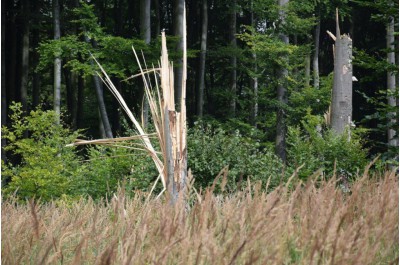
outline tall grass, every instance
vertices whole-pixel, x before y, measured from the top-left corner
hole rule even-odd
[[[74,203],[55,202],[44,204],[31,201],[26,204],[19,204],[12,200],[2,202],[2,264],[398,264],[398,175],[388,171],[384,176],[368,176],[354,182],[350,192],[344,193],[333,180],[320,182],[312,179],[306,183],[290,186],[280,186],[268,195],[259,184],[249,185],[242,191],[233,194],[215,195],[212,188],[199,192],[192,188],[185,203],[178,201],[175,206],[155,198],[146,201],[147,194],[137,193],[132,197],[127,196],[122,190],[110,200],[97,202],[90,199],[84,199]]]

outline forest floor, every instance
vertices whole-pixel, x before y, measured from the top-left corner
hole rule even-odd
[[[1,227],[2,264],[398,264],[399,256],[398,234],[399,214],[399,190],[398,175],[391,171],[379,176],[366,176],[352,183],[350,191],[344,192],[334,180],[326,181],[311,180],[307,182],[281,186],[269,193],[265,193],[260,185],[252,184],[242,191],[231,194],[216,194],[210,189],[198,193],[192,188],[185,203],[178,201],[175,206],[159,199],[148,199],[145,193],[137,193],[131,198],[122,192],[114,195],[112,199],[96,202],[90,199],[82,199],[76,202],[55,201],[50,203],[18,203],[14,200],[3,201]]]

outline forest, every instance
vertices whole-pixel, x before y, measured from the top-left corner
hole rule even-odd
[[[2,6],[1,117],[2,264],[38,263],[43,264],[247,264],[394,264],[398,261],[398,114],[399,2],[389,0],[134,0],[5,0]]]

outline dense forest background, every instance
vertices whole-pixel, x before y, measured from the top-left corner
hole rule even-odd
[[[142,116],[145,124],[149,120],[142,79],[128,78],[138,73],[138,67],[131,49],[142,50],[148,66],[157,65],[160,54],[160,31],[166,31],[170,54],[174,62],[176,79],[181,75],[181,34],[180,30],[182,11],[186,7],[188,56],[187,105],[191,141],[189,145],[189,165],[199,177],[198,183],[207,184],[225,165],[229,165],[236,183],[249,175],[266,180],[270,174],[283,175],[289,174],[304,161],[308,163],[300,175],[306,176],[321,166],[318,161],[331,171],[336,159],[348,174],[356,174],[368,158],[381,154],[384,161],[397,161],[398,147],[398,60],[398,1],[304,0],[293,1],[257,0],[187,0],[145,0],[135,1],[113,0],[55,0],[51,1],[7,0],[2,2],[2,84],[3,168],[3,184],[22,183],[24,168],[40,180],[25,189],[36,192],[50,183],[55,192],[40,192],[40,196],[56,196],[65,186],[64,177],[82,174],[85,180],[98,183],[78,187],[93,195],[99,195],[127,176],[134,176],[129,183],[135,189],[149,186],[151,169],[144,166],[146,158],[114,159],[119,156],[127,156],[127,152],[96,148],[78,148],[72,153],[60,150],[79,135],[87,139],[106,138],[128,135],[132,130],[113,95],[105,88],[96,74],[97,69],[92,59],[92,55],[102,64],[129,105],[137,116]],[[358,80],[353,82],[353,117],[352,142],[334,139],[323,120],[331,101],[334,62],[333,41],[325,31],[335,32],[335,8],[339,9],[339,22],[342,33],[348,33],[353,42],[353,76]],[[48,165],[40,165],[32,160],[37,155]],[[181,96],[181,88],[178,81],[175,88],[176,98]],[[55,127],[53,114],[62,127]],[[32,147],[43,140],[43,147]],[[52,150],[43,150],[48,145],[52,146]],[[47,135],[54,140],[45,142]],[[50,116],[46,110],[55,110]]]

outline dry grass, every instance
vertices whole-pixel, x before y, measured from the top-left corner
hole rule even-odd
[[[318,183],[313,181],[295,186],[290,192],[284,185],[266,195],[257,184],[235,194],[214,195],[210,189],[199,194],[193,189],[188,193],[190,205],[178,201],[175,206],[157,199],[146,200],[146,194],[137,193],[130,199],[122,191],[108,202],[94,202],[89,199],[70,204],[57,203],[43,204],[18,204],[14,201],[2,202],[2,264],[398,264],[398,176],[388,172],[381,178],[371,177],[358,180],[352,187],[351,194],[344,194],[333,181]]]

